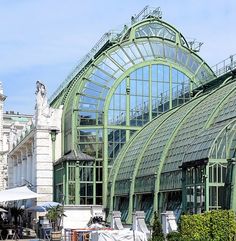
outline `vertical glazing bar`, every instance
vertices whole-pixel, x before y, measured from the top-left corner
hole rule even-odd
[[[63,163],[62,176],[63,190],[63,194],[66,198],[66,180],[65,176],[66,168],[66,163]],[[65,204],[67,204],[66,199],[65,197]]]
[[[127,76],[126,79],[126,126],[130,126],[130,76]],[[130,130],[127,129],[126,132],[126,143],[129,140],[130,136]]]
[[[153,120],[152,119],[152,108],[153,110],[152,103],[152,65],[150,65],[149,68],[149,121]]]
[[[80,175],[79,168],[80,170],[79,161],[76,161],[75,166],[75,204],[79,205],[80,203]]]
[[[197,168],[192,169],[195,171],[193,171],[194,179],[194,188],[193,192],[194,198],[194,213],[197,213],[197,177],[198,179],[197,174]]]
[[[182,201],[183,211],[186,212],[187,208],[187,199],[186,184],[186,174],[187,170],[186,169],[182,169]]]
[[[169,72],[169,109],[172,109],[172,68],[170,65]]]
[[[96,205],[96,161],[94,161],[93,166],[93,204]]]
[[[106,207],[107,205],[107,195],[108,177],[108,113],[106,110],[104,113],[104,129],[103,133],[104,139],[104,145],[103,168],[102,174],[103,180],[102,178],[103,183],[102,188],[102,192],[103,206]]]
[[[205,211],[209,211],[209,197],[210,199],[209,194],[209,163],[208,163],[205,168],[205,179],[204,177],[205,183]]]
[[[65,177],[65,200],[66,204],[69,204],[69,180],[68,176],[69,172],[69,167],[68,162],[66,162]]]

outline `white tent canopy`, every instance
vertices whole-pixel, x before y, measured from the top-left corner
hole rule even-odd
[[[36,193],[32,191],[26,186],[21,186],[23,187],[19,187],[6,190],[2,191],[0,191],[0,202],[11,201],[18,200],[29,199],[41,197],[45,196],[46,195]]]

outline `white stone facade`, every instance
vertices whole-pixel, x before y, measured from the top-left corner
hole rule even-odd
[[[61,152],[54,153],[54,146],[58,146],[58,150],[61,150],[61,124],[62,108],[58,109],[50,108],[47,102],[46,89],[43,83],[37,82],[36,103],[35,115],[32,122],[25,127],[21,134],[11,139],[10,142],[11,149],[8,156],[8,172],[9,186],[10,188],[29,183],[32,190],[40,194],[46,194],[45,196],[38,199],[37,204],[41,202],[53,200],[53,156],[59,157],[61,156]],[[55,144],[52,137],[56,132],[56,137]],[[15,134],[10,133],[10,137]],[[29,202],[29,206],[33,204]]]
[[[0,191],[4,190],[8,187],[7,158],[8,153],[11,148],[10,143],[13,138],[22,131],[27,123],[31,121],[33,115],[21,114],[19,112],[9,111],[4,112],[4,102],[6,98],[6,97],[3,92],[3,88],[1,82],[0,83]]]
[[[16,136],[22,132],[27,124],[27,123],[31,122],[32,118],[32,115],[28,115],[24,114],[16,113],[13,111],[7,111],[3,113],[3,149],[4,153],[3,158],[3,174],[0,179],[0,181],[2,184],[2,188],[1,190],[6,188],[8,185],[7,164],[7,155],[9,151],[12,147],[12,145],[14,138],[18,138]]]
[[[4,180],[5,176],[4,167],[5,156],[3,140],[3,105],[6,97],[3,94],[3,90],[1,82],[0,83],[0,178],[0,190],[3,190],[4,188]]]

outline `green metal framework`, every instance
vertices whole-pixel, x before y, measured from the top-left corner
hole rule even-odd
[[[190,213],[197,213],[212,209],[227,208],[231,208],[236,209],[235,190],[234,186],[235,180],[235,139],[236,105],[236,81],[228,79],[223,85],[212,90],[202,94],[181,106],[177,108],[164,113],[149,123],[132,138],[124,147],[118,156],[110,176],[109,184],[109,200],[110,210],[116,209],[120,206],[122,201],[126,209],[122,209],[122,216],[123,220],[130,224],[133,210],[145,210],[141,205],[145,197],[149,197],[146,206],[146,220],[150,222],[153,211],[174,210],[177,216],[183,210]]]
[[[81,189],[72,202],[70,197],[65,199],[68,204],[101,204],[100,199],[95,197],[102,192],[103,206],[107,205],[108,176],[112,167],[116,166],[115,159],[122,147],[132,136],[137,130],[157,116],[161,115],[172,108],[177,107],[189,101],[191,97],[190,93],[195,89],[210,81],[214,78],[214,74],[205,62],[189,48],[185,39],[174,27],[166,23],[159,18],[151,14],[140,21],[134,21],[130,28],[125,27],[123,31],[115,37],[107,33],[104,43],[104,36],[101,40],[103,44],[98,48],[95,54],[89,59],[84,64],[80,64],[69,78],[67,83],[60,87],[51,103],[54,108],[64,104],[62,125],[63,137],[62,143],[64,154],[74,151],[80,151],[94,158],[94,164],[86,164],[89,168],[93,168],[93,183],[89,180],[82,180],[82,176],[78,172],[77,186]],[[60,169],[56,163],[55,170],[62,170],[55,173],[55,193],[62,192],[66,196],[72,196],[68,193],[75,187],[69,182],[64,182],[61,187],[58,183],[63,178],[63,170],[69,166],[64,166]],[[140,159],[140,166],[145,166],[145,162]],[[82,189],[83,185],[87,187],[83,193]],[[153,186],[158,189],[159,182]],[[140,171],[137,165],[135,173]],[[99,175],[102,169],[102,177]],[[173,113],[178,110],[174,108]],[[129,175],[131,179],[135,177]],[[145,207],[147,210],[148,202]]]

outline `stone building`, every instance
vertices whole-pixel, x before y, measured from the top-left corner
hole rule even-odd
[[[6,98],[3,93],[3,90],[1,82],[0,83],[0,178],[0,190],[3,190],[5,185],[4,184],[5,177],[6,179],[4,167],[5,161],[5,153],[3,135],[3,105]]]
[[[32,118],[32,115],[26,114],[22,114],[18,112],[10,111],[4,111],[4,102],[6,98],[6,97],[3,92],[3,88],[1,82],[0,83],[0,190],[5,190],[8,185],[7,164],[7,154],[11,147],[10,144],[10,133],[12,129],[15,134],[15,135],[20,133],[24,128],[26,124],[30,122]]]
[[[40,194],[47,194],[36,201],[51,201],[53,193],[53,161],[56,156],[55,143],[57,142],[58,149],[56,154],[60,156],[60,131],[61,109],[55,110],[57,109],[50,108],[47,102],[46,89],[44,85],[41,82],[37,81],[35,114],[33,120],[26,125],[19,134],[15,134],[15,128],[10,128],[9,139],[10,150],[8,156],[8,186],[11,188],[21,185],[28,184],[32,190]],[[29,200],[27,205],[31,206],[32,204]]]

